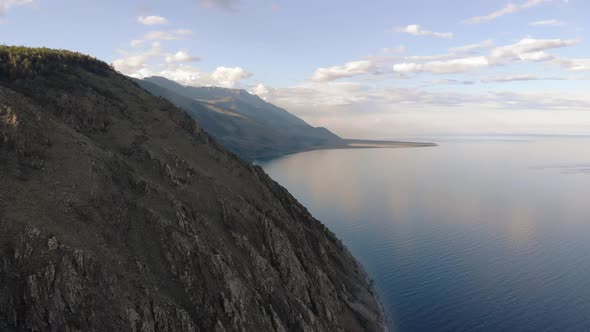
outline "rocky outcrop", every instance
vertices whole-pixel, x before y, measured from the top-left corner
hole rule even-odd
[[[89,70],[79,64],[31,78],[0,79],[0,254],[0,330],[15,331],[375,331],[383,329],[383,318],[363,270],[335,236],[313,217],[284,189],[262,171],[221,148],[187,115],[165,100],[152,96],[121,75],[109,70]],[[12,52],[4,47],[0,52]]]

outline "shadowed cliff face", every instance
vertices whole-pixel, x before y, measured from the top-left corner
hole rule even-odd
[[[259,168],[246,163],[217,145],[189,116],[165,100],[150,95],[129,80],[104,66],[90,67],[83,61],[68,63],[67,53],[53,69],[20,73],[0,68],[0,263],[0,330],[15,331],[352,331],[381,331],[382,317],[362,268],[328,229],[310,215],[285,189],[272,180]],[[4,47],[0,49],[0,59],[14,57],[16,49]]]

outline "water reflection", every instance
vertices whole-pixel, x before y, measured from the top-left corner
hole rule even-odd
[[[362,262],[374,278],[397,328],[406,331],[437,330],[590,330],[590,287],[585,286],[590,276],[590,241],[586,241],[590,233],[590,171],[589,140],[566,139],[541,141],[445,143],[436,148],[316,151],[289,156],[262,165],[277,181],[286,187],[315,215],[339,235]]]

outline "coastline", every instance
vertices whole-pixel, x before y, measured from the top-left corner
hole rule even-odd
[[[249,157],[245,159],[254,164],[258,164],[260,162],[265,162],[293,154],[322,150],[362,149],[377,149],[384,148],[388,149],[397,148],[409,148],[432,147],[437,147],[439,144],[428,142],[418,142],[396,141],[359,140],[357,139],[344,139],[345,144],[316,146],[298,150],[287,151],[276,153],[272,153]]]
[[[319,150],[332,150],[355,149],[399,148],[435,147],[439,145],[428,142],[415,142],[393,141],[382,141],[364,140],[346,139],[344,145],[329,145],[301,150],[287,152],[276,154],[257,157],[250,159],[251,163],[257,165],[290,155],[294,154]],[[386,309],[381,296],[373,280],[363,265],[343,242],[344,248],[360,268],[365,281],[369,288],[367,289],[378,307],[380,318],[379,322],[384,332],[388,332],[393,331],[393,321]]]
[[[435,147],[438,145],[436,143],[426,142],[420,142],[398,141],[387,141],[371,140],[349,139],[345,139],[346,144],[345,148],[401,148],[424,147]]]

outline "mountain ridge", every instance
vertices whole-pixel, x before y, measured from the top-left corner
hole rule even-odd
[[[185,86],[162,77],[151,77],[135,81],[149,92],[157,96],[166,98],[189,113],[196,120],[224,146],[246,159],[251,160],[321,148],[345,147],[344,140],[327,129],[322,127],[314,127],[287,111],[243,90],[214,87],[197,87]],[[231,118],[225,117],[219,113],[234,116]]]
[[[164,99],[153,96],[100,61],[71,52],[0,46],[0,188],[0,306],[0,329],[12,331],[112,330],[123,331],[229,331],[252,330],[279,331],[384,331],[384,318],[366,274],[342,243],[283,188],[257,167],[249,164],[221,146],[186,113]]]

